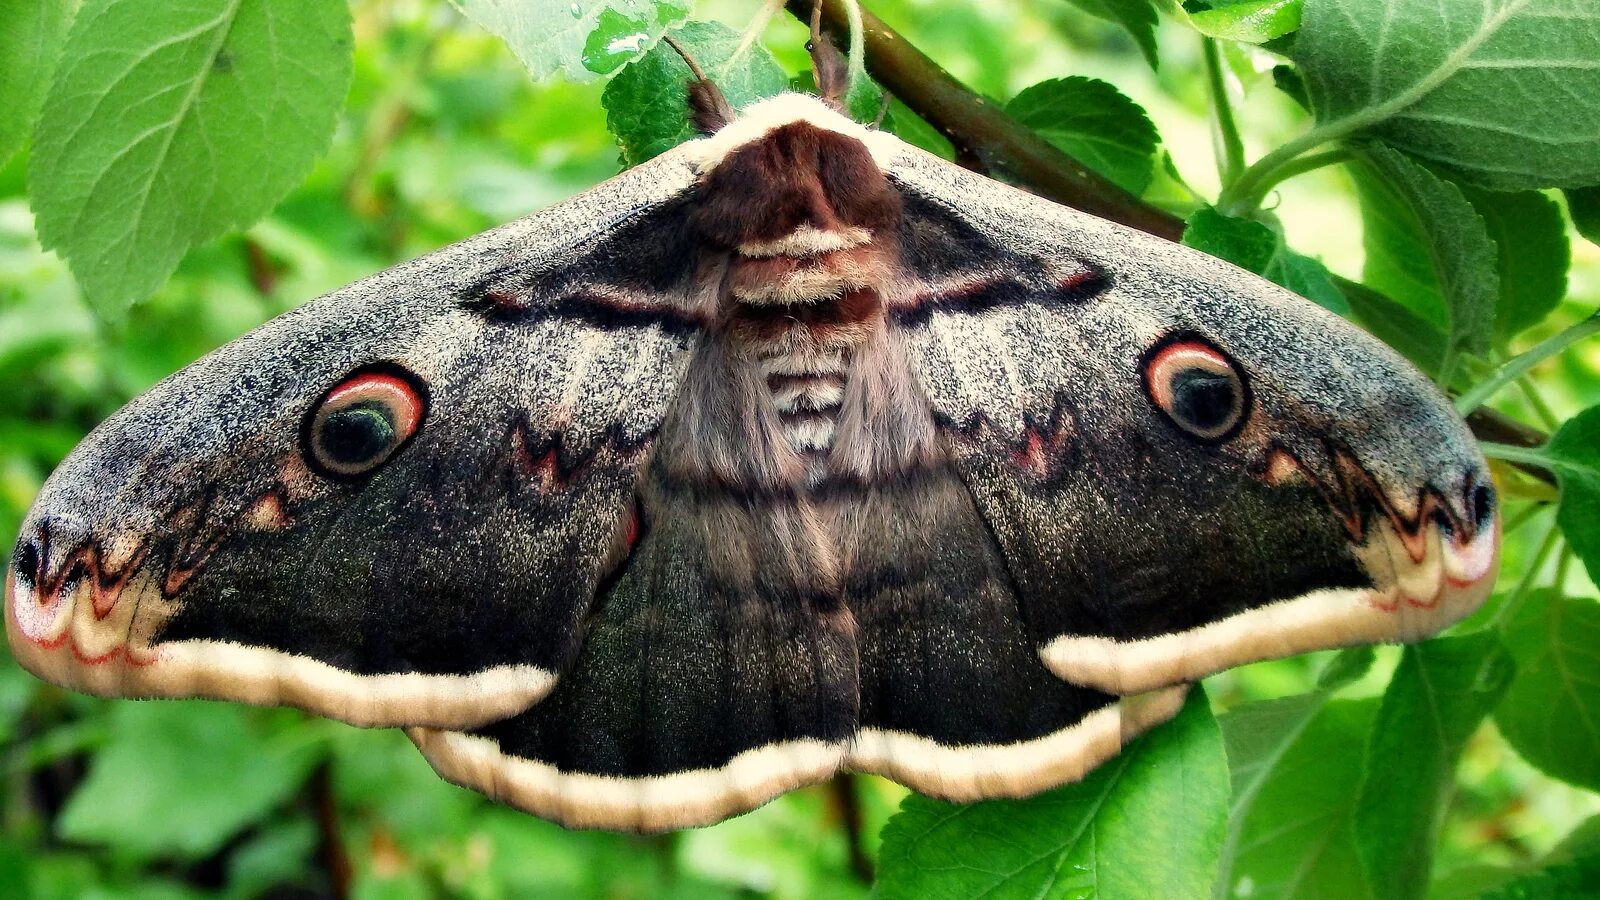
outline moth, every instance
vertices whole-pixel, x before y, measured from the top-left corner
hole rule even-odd
[[[1485,598],[1498,564],[1497,501],[1483,457],[1449,404],[1411,364],[1334,315],[1225,262],[1043,200],[945,161],[847,118],[819,97],[787,93],[734,113],[714,96],[699,103],[708,133],[548,210],[375,275],[283,315],[168,378],[97,428],[51,476],[26,519],[6,579],[6,629],[15,658],[43,679],[100,696],[213,698],[293,706],[365,727],[403,727],[443,778],[569,826],[648,831],[709,824],[841,771],[872,772],[951,801],[1025,796],[1078,779],[1180,708],[1188,683],[1230,666],[1325,647],[1423,638],[1462,618]]]

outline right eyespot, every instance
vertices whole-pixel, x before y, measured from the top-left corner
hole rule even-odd
[[[329,477],[347,479],[365,476],[387,462],[415,436],[426,415],[426,396],[424,386],[414,374],[395,364],[382,364],[355,371],[328,391],[309,411],[302,427],[302,447],[308,461],[317,472]]]
[[[1142,368],[1145,390],[1152,403],[1179,429],[1204,443],[1217,443],[1232,437],[1245,422],[1251,400],[1245,378],[1233,361],[1222,351],[1200,336],[1188,333],[1173,336],[1159,343],[1146,353]]]

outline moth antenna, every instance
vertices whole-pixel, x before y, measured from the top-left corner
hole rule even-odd
[[[733,121],[736,116],[730,103],[684,46],[670,35],[663,35],[663,41],[681,57],[690,69],[693,79],[688,86],[688,101],[696,128],[703,134],[713,134]]]
[[[820,98],[831,107],[842,111],[844,107],[843,101],[848,89],[849,79],[848,63],[846,58],[823,32],[821,26],[822,0],[814,0],[810,26],[810,37],[805,46],[812,59],[814,78]]]

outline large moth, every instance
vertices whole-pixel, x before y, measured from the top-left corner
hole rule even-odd
[[[310,301],[175,374],[97,428],[50,478],[25,522],[6,578],[7,634],[18,661],[42,678],[94,694],[287,704],[363,726],[404,728],[443,777],[567,826],[655,830],[711,823],[843,770],[872,772],[952,800],[1024,796],[1079,778],[1178,709],[1187,683],[1232,665],[1319,648],[1426,637],[1473,611],[1492,583],[1499,545],[1495,497],[1483,459],[1451,407],[1409,363],[1339,319],[1263,280],[1199,253],[1059,206],[942,161],[799,94],[759,102],[701,137],[552,208]]]

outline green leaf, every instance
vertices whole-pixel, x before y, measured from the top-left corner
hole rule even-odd
[[[1185,707],[1172,722],[1143,737],[1079,782],[1023,801],[991,801],[958,806],[913,794],[884,829],[876,897],[928,900],[982,896],[988,898],[1095,898],[1196,897],[1208,894],[1223,836],[1229,787],[1222,737],[1202,691],[1195,687]]]
[[[1575,228],[1582,236],[1592,243],[1600,244],[1600,186],[1564,190],[1569,214]]]
[[[955,159],[955,149],[946,137],[919,115],[896,98],[891,98],[889,111],[884,124],[886,129],[908,143],[948,160]]]
[[[1600,889],[1600,851],[1550,865],[1539,870],[1521,875],[1481,895],[1480,900],[1568,900],[1581,897],[1593,897]]]
[[[669,28],[687,19],[691,0],[451,0],[452,4],[476,24],[501,38],[536,79],[559,73],[574,81],[587,81],[611,73],[651,48]]]
[[[626,165],[636,165],[696,136],[687,100],[687,85],[692,76],[687,64],[665,44],[658,44],[611,80],[601,100],[607,111],[607,126],[615,137]],[[741,40],[739,33],[717,22],[690,22],[673,35],[696,59],[736,109],[786,89],[789,81],[779,64],[757,43],[729,66],[729,59]]]
[[[1496,248],[1499,294],[1494,318],[1496,342],[1503,343],[1546,318],[1566,295],[1571,249],[1559,207],[1554,200],[1536,191],[1496,192],[1463,185],[1463,193],[1481,217]]]
[[[308,736],[299,716],[283,717],[297,727],[266,729],[238,706],[198,701],[119,703],[111,710],[111,739],[95,757],[88,776],[69,799],[57,823],[61,837],[73,841],[108,844],[136,856],[176,855],[192,859],[210,855],[237,833],[291,796],[323,753],[323,744]]]
[[[1359,864],[1353,821],[1362,772],[1361,757],[1378,705],[1377,699],[1329,700],[1326,689],[1307,694],[1245,705],[1220,718],[1233,772],[1234,797],[1227,847],[1218,881],[1218,896],[1292,898],[1334,897],[1356,900],[1373,896]]]
[[[1562,424],[1545,448],[1545,454],[1557,475],[1562,488],[1557,520],[1571,548],[1583,562],[1593,580],[1600,581],[1600,406],[1593,406]]]
[[[1275,87],[1288,96],[1300,107],[1306,110],[1310,110],[1310,102],[1304,79],[1292,66],[1281,64],[1273,67],[1271,74]]]
[[[314,823],[308,818],[284,818],[284,820],[267,823],[229,854],[229,888],[236,896],[253,897],[268,895],[273,887],[293,882],[306,869],[316,850],[318,837]]]
[[[1502,639],[1516,663],[1516,675],[1493,715],[1502,735],[1524,758],[1548,774],[1593,790],[1600,790],[1600,653],[1600,604],[1593,600],[1565,597],[1557,590],[1540,590],[1528,594],[1502,629]]]
[[[1446,801],[1453,786],[1455,765],[1467,740],[1496,703],[1510,679],[1512,664],[1493,633],[1481,632],[1408,646],[1382,699],[1366,751],[1365,776],[1361,784],[1355,816],[1355,831],[1359,855],[1374,897],[1383,900],[1422,897],[1428,883],[1433,853],[1438,841]]]
[[[1417,315],[1406,306],[1395,301],[1386,295],[1363,285],[1359,289],[1346,291],[1345,295],[1358,322],[1365,328],[1429,374],[1437,374],[1444,360],[1447,338],[1438,325]],[[1372,258],[1369,252],[1369,265]]]
[[[1362,204],[1366,261],[1363,281],[1407,307],[1412,312],[1445,331],[1450,351],[1482,355],[1489,349],[1499,288],[1495,246],[1482,219],[1458,187],[1390,148],[1375,144],[1364,153],[1365,166],[1357,166],[1357,182]]]
[[[0,59],[5,61],[0,69],[0,140],[0,165],[4,165],[21,145],[37,117],[74,13],[76,3],[65,0],[0,0]]]
[[[1371,645],[1359,645],[1339,651],[1329,662],[1319,675],[1315,687],[1325,692],[1331,692],[1359,680],[1368,674],[1376,660],[1376,652]]]
[[[1143,109],[1107,82],[1079,76],[1046,80],[1023,90],[1007,106],[1008,113],[1060,149],[1132,193],[1141,194],[1151,181],[1159,135]]]
[[[314,0],[232,0],[216,3],[169,3],[158,0],[86,0],[72,27],[34,136],[28,186],[41,243],[63,254],[88,296],[103,310],[114,311],[161,286],[188,248],[258,219],[301,179],[328,144],[351,72],[350,18],[346,4]]]
[[[1553,850],[1537,860],[1508,867],[1473,865],[1463,867],[1436,881],[1429,892],[1431,900],[1563,900],[1575,897],[1590,897],[1600,893],[1600,823],[1600,817],[1595,817],[1578,826]]]
[[[1183,243],[1263,276],[1336,313],[1345,314],[1350,309],[1343,293],[1335,286],[1327,269],[1318,261],[1289,250],[1282,234],[1257,221],[1227,216],[1209,207],[1197,211],[1188,219],[1182,239]]]
[[[1333,139],[1364,131],[1421,158],[1453,167],[1484,186],[1507,190],[1556,186],[1579,187],[1600,183],[1600,50],[1600,6],[1589,0],[1493,0],[1439,3],[1434,0],[1317,0],[1307,4],[1291,52],[1306,80],[1320,135]]]
[[[1093,16],[1119,25],[1131,35],[1149,65],[1154,69],[1158,64],[1158,51],[1155,36],[1158,20],[1157,11],[1152,0],[1066,0],[1072,5]]]
[[[1242,2],[1220,4],[1208,9],[1189,13],[1188,18],[1191,24],[1202,33],[1212,37],[1258,44],[1265,43],[1296,31],[1300,27],[1302,0],[1246,0]]]
[[[849,80],[843,100],[846,114],[856,122],[873,123],[884,109],[884,104],[888,98],[887,92],[866,74],[864,70],[849,73]]]

